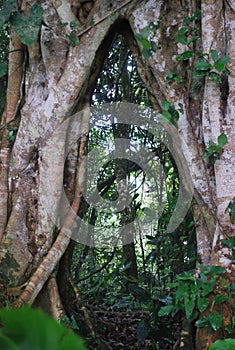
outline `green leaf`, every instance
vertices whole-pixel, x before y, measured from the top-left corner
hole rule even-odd
[[[151,53],[150,49],[148,49],[144,47],[142,51],[142,56],[143,54],[144,58],[148,59],[151,55]]]
[[[141,31],[141,32],[143,39],[147,39],[149,35],[150,31],[150,26],[148,26],[144,27]]]
[[[213,61],[216,62],[218,59],[218,54],[217,50],[212,49],[210,52],[211,56]]]
[[[68,36],[69,44],[73,46],[74,47],[76,47],[78,44],[79,40],[77,34],[75,30],[73,30],[73,32],[72,30]]]
[[[226,269],[220,266],[213,266],[215,265],[208,266],[200,265],[200,270],[206,274],[208,276],[219,276],[221,274],[226,272]]]
[[[165,306],[161,307],[161,308],[158,313],[158,315],[159,317],[164,316],[166,316],[172,313],[175,309],[176,308],[172,305],[169,305]]]
[[[235,348],[235,339],[228,338],[228,339],[221,340],[217,340],[209,349],[210,350],[234,350]]]
[[[10,338],[12,342],[19,346],[19,350],[67,350],[66,344],[70,345],[70,349],[74,349],[85,350],[85,349],[80,338],[66,328],[44,314],[41,310],[33,309],[27,306],[19,309],[0,309],[0,319],[3,326],[1,330],[1,334]]]
[[[167,101],[163,100],[162,103],[162,110],[164,111],[168,111],[171,105],[171,103]]]
[[[202,317],[198,320],[195,322],[195,326],[199,328],[206,327],[210,326],[209,318],[208,316],[204,316]]]
[[[154,52],[156,52],[158,47],[157,46],[156,42],[152,41],[151,42],[151,50]]]
[[[149,40],[145,39],[144,38],[141,42],[141,45],[144,46],[142,47],[147,49],[150,50],[151,48],[151,42]]]
[[[220,294],[222,295],[215,295],[213,300],[214,304],[220,304],[224,302],[230,298],[226,295]]]
[[[204,284],[203,285],[202,296],[205,296],[212,292],[214,290],[216,283],[216,279],[214,278],[212,279],[206,283]]]
[[[143,344],[148,335],[148,327],[145,320],[141,320],[137,325],[137,339],[140,344]]]
[[[0,349],[3,350],[20,350],[20,349],[12,340],[5,336],[0,334]]]
[[[189,320],[190,319],[193,313],[193,312],[195,305],[195,298],[188,298],[186,295],[184,301],[184,302],[186,317]]]
[[[28,46],[30,46],[34,43],[37,38],[39,31],[41,23],[43,12],[43,10],[41,6],[37,3],[36,3],[30,8],[29,12],[22,12],[24,13],[17,12],[13,15],[12,19],[12,23],[16,32],[20,39],[22,43]]]
[[[179,33],[175,36],[175,40],[180,43],[186,45],[189,43],[187,36],[185,34],[181,34]]]
[[[93,27],[95,24],[94,18],[92,17],[89,22],[89,26]]]
[[[206,71],[210,70],[212,66],[211,65],[209,62],[202,60],[198,60],[195,66],[195,69],[198,71]]]
[[[140,33],[136,33],[135,36],[136,39],[141,42],[145,39],[144,38]]]
[[[218,313],[211,313],[209,316],[209,321],[211,326],[214,331],[217,331],[220,327],[222,323],[223,317],[222,319],[222,315]]]
[[[176,60],[187,60],[194,56],[196,54],[192,51],[188,50],[189,51],[186,51],[181,54],[177,56],[176,55]]]
[[[223,146],[227,143],[228,139],[227,141],[227,136],[223,133],[221,133],[218,137],[218,143],[220,147],[225,147]]]
[[[214,64],[216,70],[217,69],[218,71],[222,71],[224,70],[227,63],[229,62],[230,58],[225,56],[221,58]]]
[[[8,65],[5,63],[0,63],[0,78],[7,74],[8,70]]]
[[[182,35],[188,33],[189,30],[188,27],[184,27],[186,26],[182,27],[178,30],[178,34]]]
[[[214,82],[219,83],[221,82],[221,76],[217,73],[212,71],[212,72],[209,73],[208,76],[210,80]]]
[[[206,310],[209,304],[209,300],[206,298],[198,298],[197,304],[198,308],[201,313]]]
[[[17,0],[6,0],[3,4],[0,11],[0,26],[1,26],[6,22],[9,20],[11,13],[13,9],[17,4]]]

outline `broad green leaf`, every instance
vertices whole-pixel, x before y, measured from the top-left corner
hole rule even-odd
[[[217,340],[209,349],[210,350],[234,350],[235,348],[235,339],[228,338],[228,339],[221,340]]]
[[[180,43],[186,45],[188,44],[188,39],[186,35],[184,34],[179,34],[179,33],[175,36],[175,40]]]
[[[20,349],[11,339],[6,336],[0,334],[0,349],[3,350],[20,350]]]
[[[230,298],[226,295],[221,294],[219,295],[215,295],[214,298],[214,304],[220,304],[224,302]]]
[[[215,63],[218,59],[218,54],[217,50],[212,49],[210,52],[212,58]]]
[[[22,43],[28,46],[30,46],[34,43],[37,38],[39,31],[43,13],[43,10],[41,6],[37,3],[36,3],[30,8],[29,12],[22,12],[24,13],[17,12],[13,15],[12,22],[13,25]]]
[[[199,328],[206,327],[210,326],[209,318],[208,316],[204,316],[195,322],[195,326]]]
[[[206,266],[200,265],[200,270],[204,272],[207,276],[217,276],[221,274],[226,272],[226,269],[220,266],[213,266],[215,265],[210,266]]]
[[[220,327],[222,323],[223,317],[222,319],[222,315],[218,313],[211,313],[209,316],[209,321],[211,326],[214,331],[217,331]]]
[[[217,152],[221,151],[221,146],[214,144],[210,146],[207,148],[207,152],[208,150],[211,154],[213,152]]]
[[[0,63],[0,78],[7,74],[8,70],[8,65],[5,63]]]
[[[164,111],[168,111],[171,105],[171,103],[167,101],[163,100],[162,103],[162,110]]]
[[[143,344],[145,340],[148,335],[148,327],[145,321],[146,320],[141,320],[137,325],[137,339],[140,344]]]
[[[151,53],[150,49],[148,49],[144,47],[142,51],[142,56],[143,54],[144,58],[148,59],[151,55]]]
[[[214,278],[212,279],[203,285],[202,296],[205,296],[212,292],[214,290],[216,283],[216,279]]]
[[[149,50],[151,49],[151,42],[149,40],[145,39],[141,41],[141,46],[142,44],[143,48],[145,48]]]
[[[158,316],[166,316],[172,313],[175,309],[176,308],[172,305],[169,305],[165,306],[161,307],[161,308],[158,313]]]
[[[82,339],[80,338],[74,333],[68,331],[66,335],[62,338],[60,343],[59,344],[58,348],[54,349],[57,350],[73,350],[86,350],[83,343]]]
[[[182,27],[178,30],[178,34],[180,34],[180,35],[188,33],[189,30],[188,27]]]
[[[209,300],[206,298],[198,298],[197,305],[200,312],[202,312],[206,310],[209,304]]]
[[[55,350],[66,349],[63,344],[63,340],[65,337],[65,343],[71,344],[70,349],[86,350],[82,344],[81,340],[75,336],[72,332],[44,314],[41,310],[33,309],[26,307],[19,309],[0,309],[0,319],[3,326],[1,333],[9,338],[19,346],[19,350]],[[67,340],[66,337],[71,337],[72,338]]]
[[[172,118],[171,114],[167,111],[164,111],[162,114],[165,118],[166,119],[171,122],[172,122]]]
[[[196,54],[192,51],[188,50],[189,51],[186,51],[176,57],[176,60],[187,60],[194,56]]]
[[[186,317],[189,320],[191,317],[192,316],[195,305],[195,298],[191,298],[185,297],[184,302]]]
[[[221,71],[223,71],[224,70],[226,65],[229,61],[230,60],[229,57],[225,57],[225,56],[221,58],[216,62],[215,63],[214,65],[216,70]]]
[[[1,26],[6,22],[9,20],[11,13],[13,9],[17,4],[17,0],[6,0],[2,5],[1,9],[0,10],[0,26]]]
[[[139,33],[137,33],[136,32],[135,37],[138,41],[142,42],[143,39],[144,41],[144,37]]]
[[[207,71],[211,69],[211,64],[209,62],[202,60],[198,60],[195,66],[195,69],[199,71]]]
[[[218,144],[221,146],[219,147],[223,147],[227,142],[227,136],[223,133],[221,133],[218,137]]]
[[[149,35],[150,31],[150,26],[148,26],[144,27],[141,31],[142,37],[145,39],[147,39]]]

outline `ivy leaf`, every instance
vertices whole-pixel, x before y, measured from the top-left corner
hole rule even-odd
[[[218,313],[211,313],[209,316],[209,321],[211,326],[214,331],[217,331],[220,327],[222,323],[223,317],[222,319],[222,315]]]
[[[227,136],[223,133],[221,133],[218,137],[218,143],[221,148],[224,147],[224,146],[227,142]]]
[[[17,4],[17,0],[6,0],[3,4],[0,11],[0,26],[1,26],[6,22],[9,20],[11,13],[13,9]]]
[[[24,13],[17,12],[13,15],[12,19],[12,23],[16,32],[20,39],[22,43],[28,46],[30,46],[34,43],[37,38],[39,31],[41,23],[43,12],[43,10],[41,6],[37,3],[36,3],[30,8],[29,12],[22,12]]]
[[[8,65],[5,63],[0,63],[0,78],[7,74],[8,70]]]

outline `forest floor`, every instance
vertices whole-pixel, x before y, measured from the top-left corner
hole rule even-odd
[[[88,350],[118,350],[122,349],[131,350],[137,349],[142,350],[173,350],[175,344],[180,337],[180,329],[181,323],[179,319],[161,318],[161,323],[153,328],[152,328],[150,332],[148,327],[143,326],[143,324],[149,324],[150,317],[149,312],[133,310],[134,311],[112,311],[97,308],[97,310],[93,310],[92,320],[94,323],[94,327],[96,331],[96,341],[91,339],[87,343]],[[143,337],[143,342],[138,341],[137,332],[139,332],[139,337]],[[138,326],[141,321],[142,327]],[[140,331],[136,331],[138,327]]]

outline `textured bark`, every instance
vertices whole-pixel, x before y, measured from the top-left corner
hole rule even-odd
[[[8,133],[7,126],[13,126],[14,118],[16,117],[21,100],[22,96],[21,88],[23,81],[23,48],[22,44],[16,34],[13,28],[10,35],[10,43],[9,48],[10,52],[9,57],[8,84],[5,110],[4,110],[1,122],[0,161],[0,196],[1,200],[0,205],[0,243],[4,232],[4,230],[7,222],[9,193],[9,184],[8,180],[9,176],[9,168],[11,151],[11,147],[10,142],[6,137]]]

